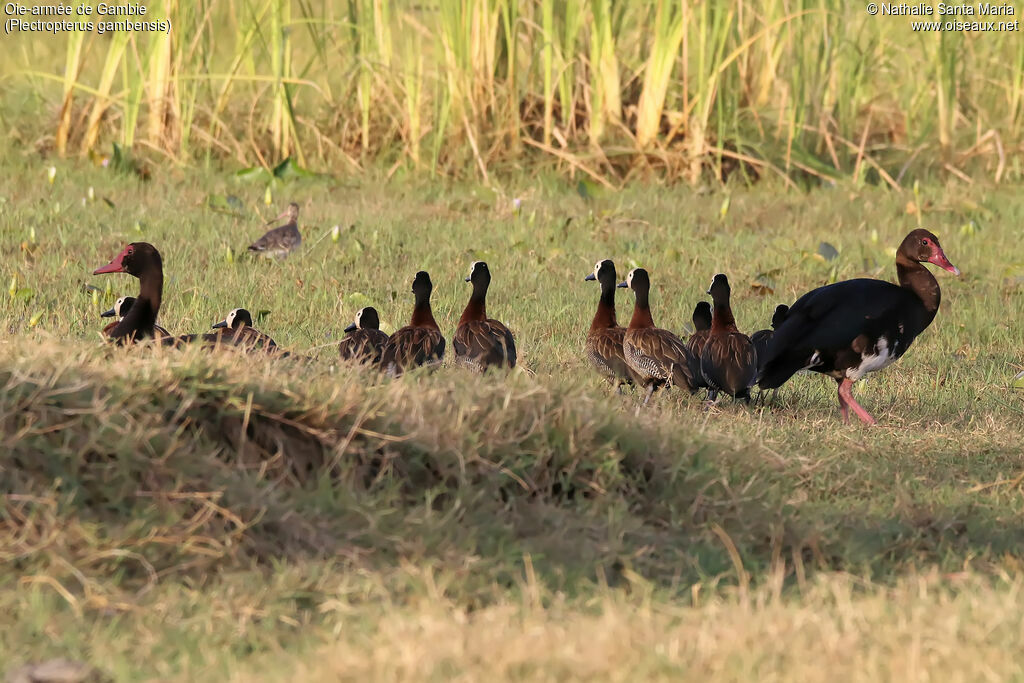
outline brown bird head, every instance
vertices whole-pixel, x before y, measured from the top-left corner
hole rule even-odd
[[[960,271],[947,258],[936,236],[928,230],[922,229],[916,229],[908,234],[903,241],[897,251],[897,260],[901,256],[911,261],[919,263],[927,262],[938,266],[956,275],[960,275]]]

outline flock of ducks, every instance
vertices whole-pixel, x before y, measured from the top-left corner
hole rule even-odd
[[[730,305],[731,290],[726,274],[715,275],[707,292],[712,302],[698,301],[692,315],[694,331],[686,341],[669,330],[655,326],[649,299],[651,283],[647,270],[634,267],[620,283],[612,259],[599,260],[585,280],[599,282],[602,291],[585,343],[586,356],[594,368],[614,386],[633,385],[645,391],[644,406],[658,388],[675,387],[691,395],[706,388],[708,401],[724,394],[749,402],[752,388],[776,389],[799,371],[813,371],[835,378],[842,417],[848,422],[850,409],[865,423],[874,424],[874,418],[852,398],[853,382],[898,360],[934,318],[940,303],[939,283],[923,263],[932,263],[959,276],[959,270],[948,261],[935,235],[920,228],[908,234],[896,252],[898,284],[872,279],[854,279],[813,289],[790,305],[780,304],[774,311],[770,327],[747,335],[739,330]],[[229,346],[287,356],[270,337],[254,329],[250,312],[236,307],[210,333],[173,336],[156,323],[162,296],[163,273],[161,255],[150,243],[130,243],[108,264],[93,274],[127,272],[140,280],[139,296],[121,298],[101,316],[117,318],[102,330],[105,336],[121,345],[149,338],[170,346],[198,343],[208,348]],[[380,330],[379,314],[373,306],[360,309],[337,350],[343,359],[372,365],[395,377],[416,366],[436,367],[443,361],[447,342],[432,314],[430,299],[433,287],[429,274],[420,270],[413,279],[414,305],[409,323],[389,336]],[[476,371],[515,368],[517,360],[515,337],[505,324],[487,316],[486,299],[492,276],[485,261],[472,262],[467,280],[473,291],[456,327],[451,343],[456,365]],[[268,257],[285,258],[301,245],[297,204],[292,203],[280,217],[289,222],[266,233],[248,250]],[[630,288],[635,298],[629,326],[618,325],[615,309],[616,288]]]

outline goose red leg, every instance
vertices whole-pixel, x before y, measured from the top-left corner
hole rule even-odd
[[[844,380],[837,380],[837,390],[841,413],[844,424],[849,424],[849,414],[848,405],[843,395],[842,382]]]
[[[856,402],[852,395],[853,379],[845,378],[840,381],[838,392],[841,403],[846,403],[843,408],[844,418],[846,417],[846,411],[845,406],[852,408],[856,415],[865,423],[869,425],[875,425],[876,421],[867,411]]]

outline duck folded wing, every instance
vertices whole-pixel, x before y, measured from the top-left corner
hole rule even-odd
[[[691,356],[682,341],[669,331],[658,328],[645,328],[626,332],[625,351],[630,357],[628,361],[635,371],[647,373],[651,377],[665,380],[692,393],[695,383],[691,368]]]
[[[506,326],[495,320],[465,322],[458,326],[452,341],[456,359],[463,365],[471,366],[482,370],[492,366],[514,368],[516,361],[516,350],[513,336]]]
[[[382,352],[381,364],[384,369],[394,374],[399,374],[411,367],[421,365],[432,365],[440,363],[444,354],[445,338],[437,328],[406,326],[395,332],[388,341]]]
[[[737,396],[746,395],[748,389],[757,381],[757,357],[755,348],[750,339],[741,333],[729,333],[715,336],[704,347],[701,358],[701,374],[709,387]]]

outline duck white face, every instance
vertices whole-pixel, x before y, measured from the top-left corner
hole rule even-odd
[[[123,317],[127,311],[124,305],[129,297],[119,297],[115,303],[114,308],[115,313],[118,318]]]
[[[626,283],[627,287],[631,288],[634,277],[635,271],[636,273],[637,268],[633,268],[628,272],[626,279]]]
[[[354,321],[356,328],[361,328],[361,320],[364,312],[366,309],[365,307],[358,310],[355,316]]]
[[[593,273],[595,279],[599,279],[599,272],[602,266],[607,263],[610,263],[610,260],[606,259],[603,259],[596,262]]]
[[[233,328],[235,320],[238,316],[238,312],[242,309],[237,308],[230,311],[225,320],[227,328]]]

